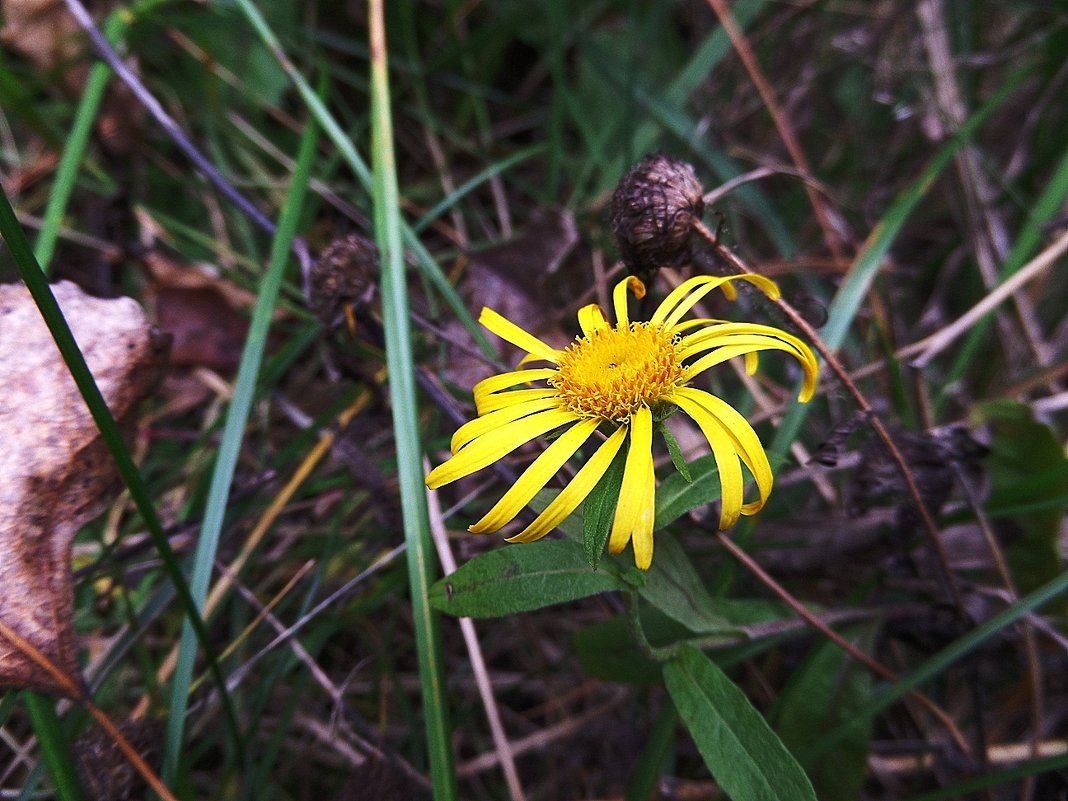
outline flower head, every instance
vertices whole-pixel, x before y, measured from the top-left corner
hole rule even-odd
[[[703,188],[692,165],[659,153],[652,153],[633,166],[620,181],[612,197],[610,222],[621,257],[630,273],[642,280],[651,280],[662,266],[677,266],[690,262],[692,257],[690,244],[694,221],[700,219],[704,209]]]
[[[799,360],[805,376],[799,400],[808,401],[815,390],[818,365],[810,348],[793,335],[771,326],[706,319],[682,319],[698,302],[717,287],[734,300],[736,282],[749,282],[774,299],[779,290],[771,280],[754,274],[723,277],[699,276],[685,281],[665,298],[647,322],[631,322],[627,310],[628,292],[643,298],[646,287],[634,276],[619,282],[612,293],[616,322],[613,326],[596,303],[581,308],[577,316],[582,333],[564,350],[555,349],[486,307],[479,321],[492,332],[527,352],[518,370],[486,378],[473,388],[478,417],[457,429],[451,443],[452,457],[429,473],[426,486],[435,489],[484,468],[533,439],[560,429],[559,434],[485,515],[468,529],[474,533],[494,533],[513,519],[571,457],[601,429],[605,437],[557,497],[530,524],[508,541],[531,542],[546,535],[578,507],[605,473],[624,443],[628,442],[621,488],[609,538],[609,552],[618,553],[633,542],[636,565],[644,571],[652,561],[655,484],[652,444],[653,424],[677,408],[693,419],[711,445],[722,488],[721,530],[734,525],[740,514],[753,515],[763,507],[773,484],[773,474],[758,436],[745,418],[721,398],[691,385],[698,375],[731,358],[744,355],[749,373],[756,371],[758,351],[782,350]],[[745,503],[742,463],[754,477],[758,498]],[[550,367],[522,367],[530,362],[548,362]]]

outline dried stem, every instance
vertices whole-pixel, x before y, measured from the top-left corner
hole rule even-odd
[[[965,617],[962,596],[956,578],[951,569],[948,556],[938,535],[938,529],[922,497],[913,472],[883,423],[850,376],[843,365],[822,339],[811,324],[786,301],[781,299],[776,303],[790,321],[812,342],[830,368],[853,397],[899,469],[912,500],[919,514],[940,567],[940,572],[948,593],[961,617]],[[750,273],[754,272],[716,237],[701,221],[695,221],[695,228],[724,260],[740,273]]]
[[[730,11],[726,0],[707,0],[731,41],[733,46],[760,95],[793,162],[804,177],[810,176],[812,171],[784,110],[778,102],[750,47],[744,32],[740,29]],[[805,189],[824,236],[825,241],[836,263],[844,260],[841,239],[832,222],[830,214],[823,199],[806,179]]]
[[[158,776],[130,743],[106,713],[94,704],[81,683],[69,675],[58,666],[51,659],[4,622],[0,621],[0,635],[47,673],[66,694],[81,704],[112,739],[130,763],[152,789],[164,801],[177,801],[177,799],[162,782]]]
[[[724,547],[764,584],[808,623],[861,663],[874,672],[890,681],[896,681],[898,677],[895,672],[859,649],[835,631],[807,608],[787,590],[783,587],[741,548],[722,532],[717,532],[717,536]],[[950,716],[929,698],[916,690],[909,693],[941,722],[962,752],[970,756],[972,751],[966,740]]]

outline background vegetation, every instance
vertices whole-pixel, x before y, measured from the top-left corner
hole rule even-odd
[[[645,153],[659,149],[693,164],[707,191],[743,175],[748,179],[712,201],[706,220],[750,266],[775,278],[839,356],[904,453],[938,529],[941,557],[909,501],[905,483],[842,384],[827,374],[816,402],[799,412],[787,374],[762,375],[749,414],[778,458],[774,501],[735,537],[780,584],[905,684],[856,662],[782,606],[780,595],[720,546],[705,508],[686,514],[673,530],[713,597],[760,600],[781,629],[744,647],[710,650],[804,765],[821,798],[1064,798],[1068,791],[1068,654],[1064,599],[1068,337],[1063,245],[1068,208],[1068,11],[1062,3],[933,0],[860,3],[739,0],[728,7],[738,35],[724,32],[722,2],[399,2],[387,6],[389,96],[373,72],[364,4],[147,0],[93,10],[127,65],[247,208],[205,177],[138,96],[95,61],[66,10],[7,0],[0,58],[0,143],[4,188],[50,279],[73,279],[94,295],[136,297],[174,338],[171,363],[131,452],[171,547],[189,563],[189,590],[199,603],[239,557],[244,565],[204,622],[228,688],[221,694],[147,531],[152,521],[127,493],[75,545],[76,614],[90,690],[181,798],[410,798],[429,794],[431,753],[452,751],[464,799],[718,798],[696,746],[678,725],[655,666],[633,645],[612,595],[478,623],[476,659],[452,617],[436,623],[412,597],[422,540],[409,472],[424,450],[436,463],[469,405],[469,387],[498,357],[469,319],[485,303],[548,337],[569,337],[578,305],[603,296],[618,272],[606,214],[615,182]],[[1,704],[0,780],[5,797],[47,797],[53,793],[37,744],[47,731],[100,773],[111,750],[76,708],[51,723],[9,691]],[[352,231],[379,240],[385,284],[370,302],[352,285],[357,326],[326,333],[305,295],[306,263]],[[499,495],[492,475],[437,493],[458,562],[503,544],[461,533]],[[438,659],[447,716],[425,734],[427,657]],[[411,343],[393,311],[401,257],[409,270]],[[484,672],[513,755],[493,740],[479,683]],[[1016,273],[994,314],[952,324]],[[145,793],[113,753],[115,782],[101,798]],[[391,374],[420,380],[417,408],[386,381],[386,342]],[[788,326],[775,307],[748,297],[748,315]],[[403,220],[383,215],[394,164]],[[709,247],[699,247],[692,271],[725,271]],[[749,395],[731,373],[714,388],[734,403]],[[944,717],[904,694],[918,686]],[[395,162],[388,161],[386,108],[391,109]],[[0,277],[13,281],[17,266],[5,251]]]

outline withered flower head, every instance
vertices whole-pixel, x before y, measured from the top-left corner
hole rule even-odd
[[[379,259],[376,245],[360,235],[353,233],[332,242],[325,250],[310,271],[308,284],[308,301],[310,309],[320,321],[325,329],[332,330],[344,320],[346,307],[359,307],[370,303],[376,290],[379,271]]]
[[[704,210],[703,189],[691,164],[657,153],[651,153],[630,169],[617,186],[611,205],[611,224],[621,256],[630,273],[648,283],[661,266],[681,266],[691,259],[690,240],[693,221],[700,218]]]

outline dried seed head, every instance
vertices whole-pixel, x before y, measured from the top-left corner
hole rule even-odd
[[[693,221],[700,218],[704,210],[703,189],[691,164],[654,152],[631,168],[616,187],[611,206],[611,224],[621,256],[630,273],[649,283],[661,266],[679,266],[691,260],[690,239]]]
[[[370,302],[376,289],[379,270],[378,252],[374,243],[357,234],[351,234],[332,242],[313,266],[309,274],[308,299],[309,307],[329,332],[344,320],[344,306],[361,306]]]

